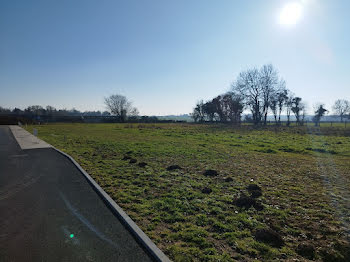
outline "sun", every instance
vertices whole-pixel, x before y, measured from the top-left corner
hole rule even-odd
[[[292,2],[285,5],[281,11],[280,15],[279,16],[279,23],[283,25],[295,25],[300,19],[302,15],[303,9],[303,7],[301,3],[296,2]]]

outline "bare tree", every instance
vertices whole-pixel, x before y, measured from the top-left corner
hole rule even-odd
[[[277,93],[277,86],[279,82],[278,73],[276,69],[274,68],[272,64],[267,64],[269,65],[262,65],[264,66],[260,69],[259,76],[263,99],[263,117],[264,125],[266,125],[267,121],[267,116],[270,105],[273,95]]]
[[[267,116],[270,108],[272,110],[275,116],[276,121],[277,123],[277,116],[278,110],[279,100],[276,96],[281,86],[285,87],[285,82],[279,78],[277,70],[270,64],[266,65],[263,65],[260,70],[255,68],[244,71],[240,73],[236,81],[232,85],[232,92],[240,94],[244,98],[244,102],[246,106],[250,109],[252,116],[254,124],[257,125],[263,122],[263,124],[267,125]],[[281,102],[281,109],[283,106],[283,102]]]
[[[258,69],[254,68],[240,73],[236,81],[232,86],[232,91],[241,95],[244,99],[245,104],[249,107],[251,111],[254,124],[257,125],[261,123],[262,118],[264,110],[264,100],[263,91],[260,79],[260,74]]]
[[[139,113],[138,109],[136,107],[132,107],[132,109],[130,111],[129,116],[131,117],[135,117],[133,118],[138,117]]]
[[[332,108],[335,113],[341,118],[341,122],[343,122],[343,118],[349,113],[350,115],[350,102],[347,100],[343,99],[339,99],[337,100],[336,100]]]
[[[121,122],[125,122],[128,116],[132,116],[136,114],[137,116],[138,112],[137,109],[133,107],[132,106],[132,102],[128,101],[126,97],[121,95],[116,94],[105,98],[104,102],[106,106],[112,115],[115,115]]]

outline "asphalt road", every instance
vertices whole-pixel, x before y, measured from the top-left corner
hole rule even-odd
[[[73,164],[66,158],[51,148],[39,149],[21,150],[11,132],[7,126],[0,126],[0,261],[151,261],[148,255],[108,208]]]

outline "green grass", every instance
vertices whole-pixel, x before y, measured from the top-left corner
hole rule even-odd
[[[315,260],[348,261],[350,247],[344,231],[350,227],[350,130],[342,126],[306,127],[277,128],[272,126],[258,129],[248,126],[234,128],[222,125],[170,124],[53,124],[36,126],[42,139],[73,156],[103,188],[131,217],[160,248],[174,261],[189,261],[280,260],[296,258],[305,259],[296,252],[298,244],[307,243],[315,246]],[[246,188],[250,183],[258,184],[262,189],[262,196],[258,200],[265,209],[258,211],[252,207],[248,209],[238,208],[234,201],[242,194],[248,194]],[[271,228],[283,238],[285,244],[280,248],[255,240],[256,229]],[[130,157],[149,164],[143,168],[121,159],[131,150]],[[206,169],[215,169],[220,175],[212,177],[202,175]],[[182,169],[171,171],[165,169],[171,165],[179,165]],[[209,194],[202,193],[202,188],[209,188],[213,191]]]

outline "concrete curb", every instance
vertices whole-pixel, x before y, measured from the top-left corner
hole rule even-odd
[[[24,150],[29,149],[48,148],[51,148],[52,146],[40,139],[30,133],[24,129],[18,126],[14,125],[10,125],[9,127],[12,133],[20,147]]]
[[[95,191],[113,213],[129,231],[143,248],[145,249],[153,260],[160,262],[170,262],[169,258],[152,242],[149,238],[122,209],[94,180],[71,156],[65,153],[40,139],[34,136],[22,128],[17,126],[10,126],[11,131],[22,150],[28,149],[45,148],[51,148],[55,150],[62,155],[70,160],[83,175]]]
[[[164,262],[170,262],[170,260],[151,240],[136,224],[124,211],[93,179],[71,156],[54,147],[51,147],[55,150],[70,160],[85,177],[89,183],[97,193],[108,206],[111,210],[127,228],[141,245],[151,256],[155,261]]]

